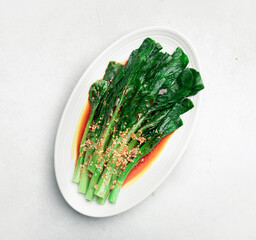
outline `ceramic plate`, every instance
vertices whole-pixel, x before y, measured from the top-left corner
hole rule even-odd
[[[71,148],[74,134],[79,118],[81,112],[86,102],[90,85],[95,81],[103,76],[106,68],[110,60],[123,61],[127,59],[132,50],[137,49],[146,37],[150,37],[161,44],[165,52],[172,53],[179,45],[188,56],[190,61],[189,66],[194,68],[199,71],[199,65],[197,57],[193,48],[186,38],[182,35],[173,30],[162,27],[149,27],[133,32],[121,38],[112,44],[95,59],[85,72],[74,89],[68,101],[62,116],[58,129],[55,146],[55,173],[60,190],[63,196],[70,206],[82,214],[94,217],[104,217],[114,215],[125,211],[133,207],[142,201],[152,193],[164,180],[172,171],[186,149],[194,127],[199,108],[200,93],[192,98],[195,106],[192,110],[181,116],[185,124],[173,134],[167,143],[164,149],[156,160],[143,176],[130,186],[121,190],[117,203],[115,205],[111,204],[107,201],[105,205],[100,205],[95,201],[91,202],[87,201],[83,195],[77,192],[78,186],[72,182],[72,177],[74,169],[74,163],[71,159]]]

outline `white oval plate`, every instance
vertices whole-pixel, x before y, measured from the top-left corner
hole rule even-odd
[[[189,42],[180,34],[170,29],[163,27],[149,27],[133,32],[116,41],[94,60],[94,62],[90,65],[81,78],[74,89],[68,101],[62,116],[58,129],[55,146],[55,173],[60,190],[63,196],[70,206],[79,212],[88,216],[97,217],[102,217],[111,216],[126,211],[142,201],[154,191],[172,171],[181,157],[187,146],[193,130],[199,108],[199,95],[192,98],[195,106],[193,110],[182,116],[184,124],[181,128],[177,130],[169,140],[166,146],[157,159],[142,177],[130,186],[121,190],[117,203],[114,205],[107,202],[103,206],[94,201],[92,202],[86,201],[84,195],[77,193],[78,186],[72,182],[72,176],[74,169],[74,164],[71,158],[71,149],[73,137],[80,114],[87,99],[89,87],[95,81],[103,76],[109,60],[122,61],[127,59],[130,53],[139,46],[146,37],[150,37],[160,43],[163,47],[163,50],[171,54],[179,45],[188,56],[190,61],[189,66],[199,70],[199,64],[194,50]]]

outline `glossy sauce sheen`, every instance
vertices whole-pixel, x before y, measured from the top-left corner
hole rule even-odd
[[[172,134],[171,132],[170,134],[161,139],[157,145],[146,155],[142,158],[138,164],[132,169],[126,178],[123,184],[123,187],[127,187],[129,186],[140,178],[149,168],[152,164],[157,158],[160,154],[164,148]]]
[[[172,133],[170,133],[170,134],[161,139],[157,145],[145,156],[141,159],[139,163],[132,169],[126,178],[123,184],[123,187],[127,187],[129,186],[136,181],[147,171],[154,161],[155,161],[162,151],[167,143]],[[74,161],[75,165],[78,158],[80,142],[81,142],[84,130],[85,130],[86,124],[89,118],[91,109],[90,107],[90,103],[87,99],[87,101],[80,115],[78,122],[73,139],[72,147],[71,152],[71,159]],[[125,66],[127,62],[127,60],[124,61],[120,63],[124,65]]]
[[[157,158],[167,143],[172,133],[161,139],[159,143],[154,147],[152,151],[142,158],[138,164],[131,170],[124,182],[123,187],[128,187],[142,176]],[[80,115],[73,139],[71,153],[71,158],[75,164],[78,158],[79,150],[80,143],[86,126],[86,124],[89,118],[90,113],[91,109],[88,99]]]

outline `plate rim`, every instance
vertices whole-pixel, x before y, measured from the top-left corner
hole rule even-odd
[[[198,55],[195,50],[195,49],[191,43],[183,34],[176,30],[172,28],[164,26],[149,26],[151,27],[146,27],[138,29],[127,34],[119,38],[102,51],[91,63],[86,69],[78,80],[67,101],[64,109],[61,116],[58,127],[55,139],[54,154],[54,171],[58,187],[63,197],[68,204],[75,210],[81,214],[91,217],[100,218],[112,216],[125,212],[130,209],[139,204],[148,197],[151,193],[147,194],[140,200],[120,211],[114,212],[112,215],[111,213],[107,214],[94,214],[96,215],[86,213],[77,208],[67,199],[60,186],[60,179],[58,178],[58,174],[56,168],[57,156],[57,150],[56,152],[58,142],[60,137],[60,134],[66,114],[67,110],[68,110],[71,103],[72,98],[80,84],[83,81],[84,77],[87,73],[100,58],[110,49],[117,45],[124,40],[129,37],[140,33],[146,31],[164,31],[169,32],[178,36],[187,44],[191,51],[197,64],[198,68],[197,70],[200,71],[201,67],[199,60]],[[195,110],[194,119],[190,127],[190,131],[184,141],[183,147],[179,152],[171,168],[167,170],[164,176],[155,185],[152,192],[154,192],[170,174],[177,165],[187,148],[193,134],[196,125],[198,120],[198,115],[200,110],[201,100],[201,91],[197,95],[197,104]]]

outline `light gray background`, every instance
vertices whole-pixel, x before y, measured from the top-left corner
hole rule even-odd
[[[145,236],[145,239],[203,240],[220,239],[256,239],[256,62],[256,13],[256,0],[185,1],[179,0],[172,1],[150,0],[136,1],[34,0],[0,0],[0,154],[1,158],[0,173],[0,239],[138,239]],[[120,215],[103,219],[95,219],[84,216],[72,210],[62,197],[56,183],[53,164],[54,143],[57,129],[62,112],[70,94],[82,74],[99,53],[114,41],[131,31],[150,25],[161,25],[176,29],[190,39],[199,55],[205,86],[198,123],[188,148],[177,167],[160,188],[138,206]]]

